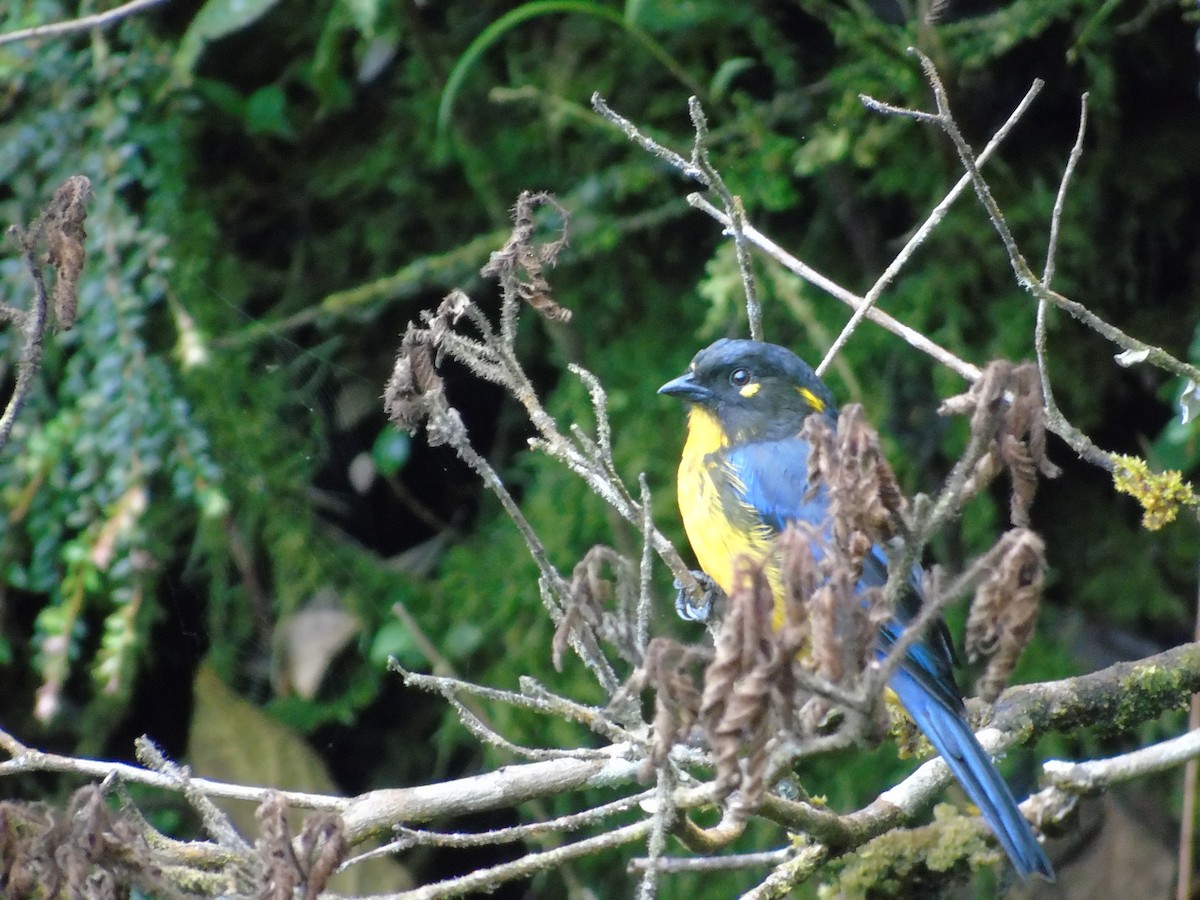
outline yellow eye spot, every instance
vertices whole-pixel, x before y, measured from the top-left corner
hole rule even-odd
[[[823,412],[825,408],[825,403],[812,392],[808,388],[797,388],[798,392],[809,405],[817,412]]]
[[[758,393],[761,388],[761,384],[757,382],[752,382],[739,389],[739,394],[746,399],[754,397]]]

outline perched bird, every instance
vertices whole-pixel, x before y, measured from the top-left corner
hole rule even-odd
[[[686,373],[662,386],[658,392],[689,403],[688,434],[678,474],[678,501],[688,538],[704,572],[727,594],[733,589],[735,559],[742,554],[766,560],[776,537],[793,521],[829,529],[829,499],[824,487],[810,493],[808,479],[809,444],[798,435],[806,418],[816,414],[836,423],[836,409],[831,393],[806,363],[784,347],[756,341],[721,339],[697,354]],[[916,724],[944,759],[1001,844],[1022,879],[1036,873],[1053,880],[1052,867],[1008,787],[966,723],[964,703],[953,678],[953,649],[948,630],[940,618],[921,640],[913,644],[888,684]],[[921,608],[920,584],[916,573],[889,621],[880,628],[876,652],[881,659]],[[868,556],[860,586],[882,585],[886,579],[886,554],[878,545]]]

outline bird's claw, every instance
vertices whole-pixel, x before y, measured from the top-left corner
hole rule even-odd
[[[707,623],[718,616],[724,604],[725,594],[710,576],[700,571],[691,571],[692,575],[700,589],[699,597],[685,589],[679,580],[675,580],[674,585],[677,591],[675,606],[678,616],[686,621]]]

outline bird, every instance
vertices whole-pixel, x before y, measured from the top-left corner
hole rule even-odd
[[[808,485],[809,444],[799,433],[808,416],[822,416],[835,426],[837,411],[833,395],[808,364],[786,347],[755,340],[721,339],[697,353],[686,373],[664,384],[658,393],[682,400],[688,407],[686,440],[677,476],[678,505],[688,539],[703,572],[728,595],[733,589],[738,558],[768,559],[775,539],[793,522],[831,531],[828,491]],[[919,729],[939,752],[1004,849],[1018,875],[1025,881],[1035,873],[1053,881],[1053,868],[1011,792],[966,721],[964,701],[953,677],[954,652],[949,630],[940,616],[921,638],[910,645],[888,685]],[[881,659],[920,610],[923,601],[918,567],[889,618],[879,629],[875,655]],[[858,590],[885,583],[887,575],[887,550],[877,544],[868,555]],[[773,586],[778,607],[782,590]]]

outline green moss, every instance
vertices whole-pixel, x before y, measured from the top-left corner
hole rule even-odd
[[[977,819],[965,816],[949,804],[939,804],[934,810],[934,823],[913,829],[894,829],[868,842],[832,864],[836,876],[821,886],[817,895],[824,900],[835,898],[873,898],[931,896],[952,882],[965,878],[972,870],[997,864],[1003,856],[989,840],[986,831]]]

